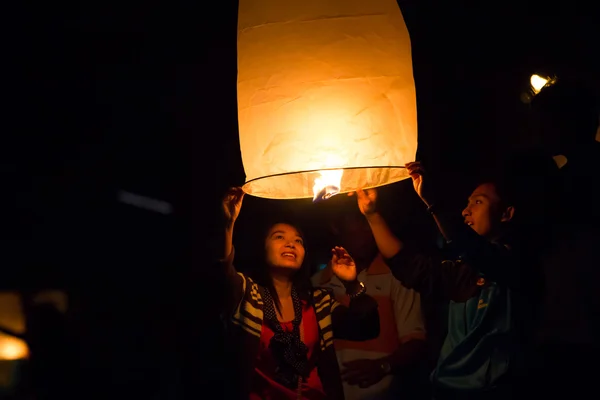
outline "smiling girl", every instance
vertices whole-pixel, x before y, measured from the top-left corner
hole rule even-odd
[[[231,341],[231,355],[235,360],[237,399],[344,399],[337,358],[333,347],[333,337],[350,340],[366,340],[379,336],[379,320],[376,302],[366,294],[366,287],[357,278],[355,263],[345,249],[338,247],[333,248],[331,264],[334,274],[343,282],[350,300],[348,308],[335,301],[329,290],[313,288],[303,280],[305,249],[303,234],[295,225],[281,222],[270,226],[264,240],[264,263],[256,280],[236,271],[233,265],[234,251],[232,243],[234,225],[240,211],[244,194],[240,187],[229,190],[223,201],[223,211],[225,219],[223,258],[218,267],[225,273],[229,290],[226,314]]]

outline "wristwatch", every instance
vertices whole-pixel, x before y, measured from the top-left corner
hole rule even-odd
[[[381,369],[385,375],[389,374],[391,371],[391,367],[390,363],[386,362],[382,362],[380,366]]]
[[[358,280],[358,284],[359,288],[358,291],[352,294],[348,294],[348,296],[352,299],[360,296],[366,292],[366,287],[363,282],[359,281]]]

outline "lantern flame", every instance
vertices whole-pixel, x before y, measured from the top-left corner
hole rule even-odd
[[[326,200],[339,193],[340,191],[343,172],[342,168],[335,170],[328,170],[318,171],[319,177],[316,178],[313,187],[313,202],[317,202],[322,200]]]

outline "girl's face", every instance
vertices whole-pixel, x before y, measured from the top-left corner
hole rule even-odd
[[[265,240],[266,263],[272,268],[283,268],[297,270],[301,268],[305,255],[305,250],[302,237],[296,228],[290,225],[282,223],[277,223],[269,231]]]

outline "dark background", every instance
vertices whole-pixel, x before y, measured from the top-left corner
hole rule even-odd
[[[3,116],[5,176],[2,288],[60,287],[70,292],[76,350],[71,359],[70,391],[88,399],[121,393],[148,398],[195,397],[207,384],[222,382],[224,375],[218,356],[222,352],[216,314],[219,286],[212,280],[206,245],[215,237],[221,196],[227,187],[244,183],[237,133],[236,82],[236,1],[211,2],[104,2],[13,4],[3,12],[8,28],[3,40]],[[510,149],[536,144],[539,140],[526,132],[529,106],[520,101],[532,73],[549,73],[584,81],[598,87],[600,22],[594,3],[500,2],[452,2],[399,0],[411,36],[419,116],[419,157],[438,178],[449,199],[461,205],[470,178],[491,166]],[[280,202],[246,198],[235,243],[242,249],[256,222],[269,209],[286,208],[305,218],[315,263],[327,255],[323,221],[331,209],[351,207],[350,200],[339,195],[326,204],[313,206],[309,200]],[[407,180],[384,189],[384,210],[400,232],[414,232],[415,237],[431,237],[431,227]],[[119,189],[170,202],[175,211],[167,216],[117,202]]]

